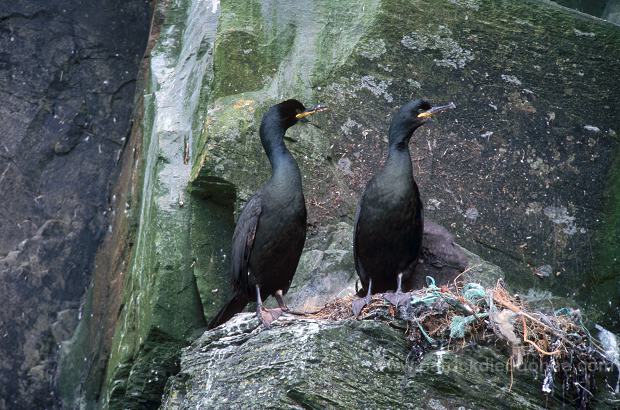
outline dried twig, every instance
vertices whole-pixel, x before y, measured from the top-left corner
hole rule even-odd
[[[523,341],[532,345],[539,353],[543,355],[550,356],[557,355],[561,353],[562,352],[558,349],[552,352],[547,352],[541,349],[536,343],[532,341],[527,338],[527,328],[525,318],[524,316],[521,316],[523,327]]]

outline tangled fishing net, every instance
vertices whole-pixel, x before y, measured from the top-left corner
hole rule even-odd
[[[556,388],[561,388],[563,392],[571,394],[577,407],[588,408],[597,386],[595,375],[602,371],[612,373],[618,371],[618,362],[600,341],[594,338],[584,324],[579,310],[566,308],[547,313],[531,310],[517,295],[511,295],[499,280],[494,288],[487,288],[475,283],[460,285],[455,281],[452,285],[437,287],[433,279],[427,276],[427,287],[409,293],[409,303],[397,308],[387,303],[382,295],[373,295],[371,301],[361,312],[360,319],[380,318],[384,315],[407,321],[407,335],[418,355],[428,350],[445,348],[457,350],[466,345],[474,344],[504,346],[509,358],[509,390],[512,385],[512,370],[520,367],[527,361],[536,360],[543,364],[544,374],[541,387],[542,392],[549,395]],[[310,316],[317,319],[336,320],[351,318],[351,297],[333,301]],[[615,387],[609,386],[618,393],[618,381]]]

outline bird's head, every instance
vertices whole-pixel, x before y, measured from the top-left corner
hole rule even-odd
[[[455,108],[454,102],[443,106],[433,107],[428,101],[421,99],[417,99],[409,102],[402,106],[393,119],[390,129],[390,143],[400,144],[404,143],[407,144],[413,132],[418,128],[424,124],[433,116],[448,109]]]
[[[272,107],[276,114],[280,122],[281,126],[285,129],[287,129],[299,122],[307,122],[309,116],[319,112],[325,111],[327,107],[319,105],[311,108],[306,108],[300,101],[293,99],[289,99],[278,104]]]
[[[396,122],[400,123],[404,128],[412,132],[426,122],[428,118],[419,117],[419,115],[431,109],[432,105],[427,101],[422,99],[418,99],[409,102],[402,106],[394,118],[393,123]]]
[[[299,122],[307,122],[308,117],[318,112],[324,111],[328,108],[319,105],[315,107],[308,109],[300,102],[294,99],[290,99],[272,106],[265,114],[262,120],[259,132],[262,144],[266,152],[270,153],[278,146],[282,143],[282,140],[287,129]]]

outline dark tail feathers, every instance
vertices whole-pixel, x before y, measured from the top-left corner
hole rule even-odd
[[[236,314],[242,311],[249,302],[245,295],[235,294],[220,310],[214,318],[210,321],[208,325],[208,329],[212,329],[226,322]]]

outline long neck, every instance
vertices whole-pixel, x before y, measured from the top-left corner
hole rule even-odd
[[[408,144],[413,132],[414,132],[415,128],[411,122],[404,119],[399,115],[392,121],[390,126],[389,133],[389,144],[390,150],[408,150]]]
[[[272,182],[277,183],[282,183],[296,185],[301,189],[301,174],[297,163],[284,143],[283,138],[286,130],[278,124],[273,122],[264,122],[261,126],[260,131],[260,135],[263,146],[272,167]]]
[[[412,169],[410,152],[408,146],[413,130],[412,130],[401,122],[397,121],[392,123],[389,132],[389,141],[388,156],[385,165],[386,167],[390,168],[392,173],[407,175],[412,175],[413,169]]]
[[[389,155],[393,153],[401,152],[405,153],[409,156],[409,146],[408,148],[409,141],[414,130],[407,122],[403,121],[396,119],[398,120],[393,121],[390,127],[389,132]]]

